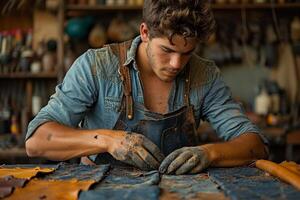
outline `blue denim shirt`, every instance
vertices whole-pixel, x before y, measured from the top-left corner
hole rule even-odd
[[[118,70],[118,59],[108,47],[89,50],[77,59],[67,73],[62,83],[57,86],[55,94],[52,95],[48,103],[29,124],[26,139],[28,139],[41,124],[50,121],[54,121],[72,127],[78,127],[79,123],[82,122],[81,126],[85,129],[112,129],[114,126],[119,116],[119,109],[123,93],[122,88],[122,84]],[[226,141],[238,136],[246,132],[250,132],[259,133],[259,129],[253,124],[249,120],[245,115],[240,105],[233,100],[229,89],[225,84],[220,75],[220,71],[212,61],[206,60],[196,55],[192,55],[190,60],[191,74],[191,82],[190,101],[193,106],[195,119],[198,127],[200,119],[208,120],[219,136]],[[143,93],[135,58],[138,45],[141,41],[140,36],[134,39],[130,48],[127,52],[127,57],[126,64],[129,63],[132,82],[133,101],[137,102],[144,103]],[[184,104],[184,84],[185,80],[182,73],[174,80],[168,102],[168,111],[171,112],[181,108]]]

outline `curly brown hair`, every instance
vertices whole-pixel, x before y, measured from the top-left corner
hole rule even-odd
[[[162,36],[167,36],[172,44],[172,37],[177,34],[186,37],[195,37],[202,41],[206,41],[210,35],[214,32],[215,26],[215,22],[213,14],[209,4],[206,0],[144,0],[143,15],[143,20],[146,24],[149,30],[149,37],[152,38]]]

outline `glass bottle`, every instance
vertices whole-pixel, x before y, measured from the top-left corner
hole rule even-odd
[[[259,114],[260,115],[264,115],[264,116],[268,114],[271,105],[271,101],[270,97],[267,92],[266,88],[263,86],[259,94],[256,96],[255,101],[255,110],[254,108],[255,113]]]

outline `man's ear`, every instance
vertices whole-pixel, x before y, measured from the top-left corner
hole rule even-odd
[[[141,23],[140,28],[140,32],[141,40],[144,42],[148,42],[149,40],[149,30],[146,24],[147,23],[142,22],[144,23]]]

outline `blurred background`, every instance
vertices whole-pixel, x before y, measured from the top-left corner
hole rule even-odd
[[[27,157],[24,148],[24,139],[28,123],[48,101],[57,84],[61,82],[65,74],[75,59],[89,48],[101,48],[104,44],[128,40],[138,35],[138,31],[141,18],[143,0],[0,0],[0,164],[27,163],[47,163],[44,159]],[[198,44],[197,53],[201,56],[215,61],[220,68],[226,83],[230,86],[235,99],[243,105],[249,118],[259,126],[264,134],[270,141],[270,159],[277,162],[285,160],[300,162],[300,21],[300,0],[211,0],[209,3],[213,10],[217,23],[216,32],[210,37],[208,42]],[[214,142],[219,141],[209,123],[203,122],[198,131],[198,136],[202,142]]]

